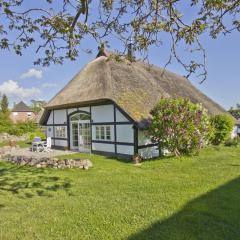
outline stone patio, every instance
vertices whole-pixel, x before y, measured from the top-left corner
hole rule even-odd
[[[29,149],[31,148],[16,148],[4,147],[0,149],[5,153],[3,154],[10,154],[13,156],[19,156],[34,157],[48,157],[50,158],[58,156],[72,154],[76,153],[77,152],[65,150],[60,150],[52,149],[52,151],[50,152],[33,152]]]
[[[12,148],[8,146],[9,147],[4,147],[0,149],[0,160],[3,161],[7,161],[23,166],[23,165],[35,167],[40,168],[58,168],[62,169],[67,168],[78,168],[87,170],[94,165],[92,163],[89,159],[59,159],[58,156],[72,154],[77,152],[70,151],[58,150],[53,150],[49,152],[32,152],[31,149],[27,148]]]

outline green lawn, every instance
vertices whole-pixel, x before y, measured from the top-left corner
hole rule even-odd
[[[199,239],[208,240],[227,239],[231,240],[240,239],[240,148],[233,148],[222,147],[213,149],[206,149],[197,157],[169,158],[145,162],[139,167],[126,162],[101,156],[74,154],[75,157],[88,157],[93,161],[94,167],[88,171],[73,169],[61,170],[49,169],[45,170],[26,167],[22,167],[0,162],[0,239],[6,240],[17,239],[39,239],[43,240],[50,239],[81,239],[104,239],[149,240],[154,239],[158,240],[181,239],[186,240]]]
[[[17,141],[16,144],[17,145],[21,148],[26,148],[31,146],[32,145],[30,141]],[[4,142],[0,142],[0,147],[9,146],[9,141],[2,141]]]

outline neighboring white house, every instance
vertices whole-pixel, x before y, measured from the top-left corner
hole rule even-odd
[[[237,118],[236,123],[231,135],[231,138],[234,138],[240,136],[240,119],[238,119]]]
[[[46,126],[47,136],[51,136],[54,147],[76,150],[82,152],[90,152],[118,156],[130,157],[135,154],[139,154],[146,158],[150,158],[159,156],[159,151],[156,143],[152,143],[147,131],[145,130],[149,122],[150,115],[149,112],[161,97],[187,97],[194,102],[200,102],[213,114],[221,113],[225,110],[199,91],[185,78],[172,73],[155,66],[149,65],[140,61],[130,62],[124,58],[120,61],[116,61],[112,54],[111,56],[104,53],[88,64],[48,103],[40,121],[41,124]]]

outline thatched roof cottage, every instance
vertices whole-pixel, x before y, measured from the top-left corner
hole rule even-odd
[[[205,108],[207,108],[210,114],[216,114],[224,112],[224,109],[197,89],[185,78],[168,71],[155,66],[149,65],[140,61],[130,62],[125,59],[118,61],[110,55],[102,54],[98,54],[97,58],[88,64],[54,97],[50,101],[45,108],[45,111],[41,119],[42,124],[47,126],[47,135],[52,137],[54,146],[60,148],[66,148],[80,151],[116,155],[122,155],[128,157],[138,153],[145,157],[153,157],[158,155],[158,151],[143,128],[146,121],[150,117],[149,112],[161,97],[183,97],[188,98],[195,103],[202,103]]]

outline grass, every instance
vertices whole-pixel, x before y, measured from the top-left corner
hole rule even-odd
[[[21,148],[26,148],[31,146],[31,142],[29,140],[27,141],[17,141],[16,144],[17,145]],[[0,147],[9,146],[9,141],[2,141],[4,142],[0,142]]]
[[[88,171],[73,169],[62,170],[48,169],[38,169],[27,167],[20,167],[0,161],[0,239],[81,239],[125,239],[129,240],[196,239],[212,240],[225,239],[235,240],[240,237],[240,148],[232,147],[206,148],[199,156],[175,158],[169,158],[144,162],[141,166],[135,166],[131,163],[95,155],[74,154],[74,158],[84,157],[92,159],[94,167]]]

